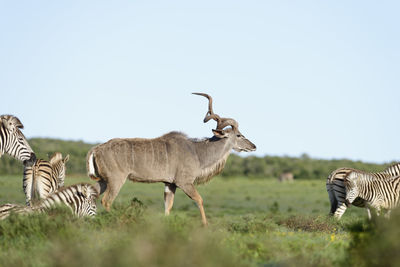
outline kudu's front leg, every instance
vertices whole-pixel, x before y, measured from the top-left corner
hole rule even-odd
[[[195,188],[193,184],[185,184],[183,185],[178,185],[184,192],[184,193],[196,202],[200,210],[203,225],[206,226],[208,225],[203,205],[203,201],[202,198],[199,194]]]

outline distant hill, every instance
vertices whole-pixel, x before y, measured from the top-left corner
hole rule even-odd
[[[292,172],[295,179],[326,179],[330,172],[339,167],[350,167],[367,171],[380,171],[390,164],[381,164],[365,163],[360,161],[340,160],[333,160],[313,159],[305,154],[299,157],[284,157],[272,156],[256,157],[252,156],[248,157],[243,157],[233,154],[229,158],[222,175],[223,177],[238,176],[265,178],[276,178],[283,172]],[[90,148],[97,144],[90,144],[79,141],[69,141],[45,138],[33,138],[28,141],[32,148],[36,153],[38,158],[48,159],[48,156],[55,152],[61,152],[64,156],[70,154],[70,159],[67,164],[67,174],[86,175],[86,155]],[[21,163],[5,154],[0,160],[0,175],[9,174],[23,174],[23,167]]]

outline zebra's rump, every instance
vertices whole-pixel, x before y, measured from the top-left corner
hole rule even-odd
[[[65,173],[65,163],[69,158],[68,154],[65,159],[62,159],[62,154],[58,152],[55,152],[49,161],[40,159],[36,160],[35,164],[31,167],[26,167],[24,170],[23,188],[26,196],[26,201],[28,206],[33,205],[32,201],[37,201],[46,197],[57,190],[64,185]]]

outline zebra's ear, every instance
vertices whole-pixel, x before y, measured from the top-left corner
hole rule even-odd
[[[63,160],[64,164],[68,161],[69,161],[69,153]]]
[[[82,186],[81,189],[82,189],[81,192],[82,196],[85,198],[89,197],[88,196],[88,191],[86,186]]]
[[[15,131],[15,126],[11,121],[6,118],[2,118],[2,120],[1,121],[5,128],[12,132]]]

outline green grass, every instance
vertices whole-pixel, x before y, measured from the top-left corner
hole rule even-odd
[[[143,184],[126,182],[117,198],[110,213],[104,211],[99,201],[98,215],[92,219],[75,219],[65,210],[56,210],[49,215],[13,216],[0,222],[0,262],[5,266],[205,266],[332,266],[341,265],[346,259],[351,237],[349,230],[352,224],[365,224],[366,212],[362,209],[350,207],[339,223],[326,215],[329,210],[329,202],[325,187],[325,180],[296,181],[292,183],[282,183],[269,179],[224,178],[216,177],[209,184],[197,187],[204,200],[205,209],[210,225],[206,228],[202,227],[198,207],[178,188],[175,199],[175,203],[170,216],[164,217],[163,198],[163,184]],[[22,191],[22,176],[0,176],[0,203],[24,203],[24,195]],[[85,177],[66,177],[66,184],[91,181]]]

